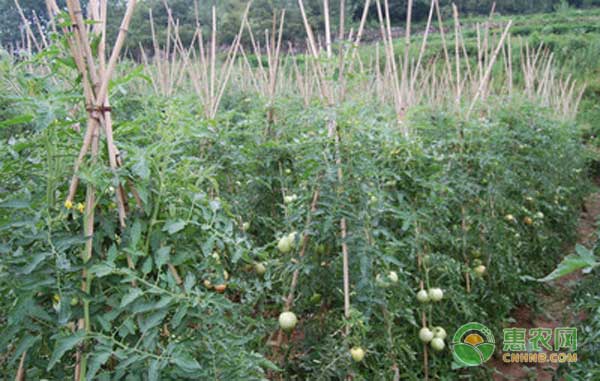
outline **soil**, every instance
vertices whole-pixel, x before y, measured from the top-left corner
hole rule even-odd
[[[540,292],[539,298],[542,308],[537,313],[528,306],[520,306],[511,313],[515,323],[510,323],[508,327],[531,328],[535,327],[546,328],[567,327],[576,325],[586,317],[581,311],[576,311],[570,308],[573,289],[582,275],[579,271],[550,283],[550,289],[544,292]],[[503,363],[501,349],[494,358],[488,363],[488,367],[494,370],[493,380],[497,381],[518,380],[527,380],[550,381],[559,379],[557,374],[558,364],[517,364]],[[600,216],[600,191],[589,195],[584,204],[578,225],[576,242],[590,249],[596,241],[597,221]],[[565,250],[566,255],[574,251],[573,246]]]

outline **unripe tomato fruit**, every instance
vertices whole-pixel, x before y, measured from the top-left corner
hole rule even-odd
[[[474,270],[477,275],[482,276],[484,275],[486,271],[486,267],[483,265],[479,265],[475,267]]]
[[[416,295],[417,300],[422,303],[425,303],[429,301],[429,296],[427,291],[423,289],[419,291],[418,291]]]
[[[289,331],[293,330],[297,323],[297,318],[295,314],[292,312],[288,311],[280,314],[279,319],[279,324],[281,329],[285,331]]]
[[[434,337],[434,335],[432,331],[428,328],[424,327],[425,328],[421,328],[419,332],[419,339],[424,343],[429,343]]]
[[[295,244],[297,233],[296,231],[292,231],[288,236],[289,241],[292,246]]]
[[[434,302],[437,302],[442,300],[443,298],[443,293],[442,289],[438,288],[433,288],[428,290],[428,295],[430,300]]]
[[[397,283],[398,281],[398,276],[396,272],[394,271],[390,271],[388,275],[388,279],[393,283]]]
[[[288,235],[281,237],[279,241],[277,246],[280,252],[285,253],[283,254],[288,253],[291,251],[292,247],[292,243]]]
[[[258,262],[254,264],[254,269],[257,274],[257,275],[261,276],[265,274],[266,272],[266,268],[264,264],[259,262]]]
[[[390,285],[384,278],[381,274],[377,274],[375,282],[378,287],[383,288],[388,288]]]
[[[325,254],[326,249],[324,244],[319,244],[316,249],[317,254],[323,255],[324,254]]]
[[[435,326],[432,331],[434,335],[434,338],[439,338],[443,340],[447,337],[447,334],[444,328],[440,326]]]
[[[441,351],[445,348],[445,344],[443,339],[439,338],[433,338],[433,339],[430,344],[432,348],[436,351]]]
[[[360,347],[352,347],[354,348],[350,349],[350,353],[352,357],[355,362],[360,362],[364,359],[365,355],[365,354],[364,350]]]
[[[320,303],[322,298],[320,293],[315,293],[311,296],[310,301],[313,304],[318,304]]]

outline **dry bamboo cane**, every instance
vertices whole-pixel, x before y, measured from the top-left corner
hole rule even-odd
[[[428,359],[428,347],[426,343],[423,343],[424,356],[423,357],[423,362],[424,380],[427,381],[429,380]],[[427,323],[425,311],[422,311],[421,318],[421,323],[423,328],[427,327]],[[421,289],[423,289],[423,285],[421,280]]]
[[[461,85],[461,89],[466,89],[468,81],[474,82],[469,56],[466,47],[461,25],[458,16],[458,9],[456,14],[459,34],[461,50],[464,58],[466,69],[467,67],[467,72],[463,81],[463,85]]]
[[[457,7],[453,2],[452,6],[454,19],[455,46],[455,63],[456,85],[456,92],[455,99],[456,107],[459,108],[462,93],[461,78],[461,71],[460,62],[461,64],[459,49],[459,35],[458,14]]]
[[[440,33],[444,55],[446,66],[447,74],[449,75],[452,73],[450,61],[449,54],[446,42],[445,33],[441,13],[439,5],[439,0],[434,0],[435,2],[436,12],[438,21],[438,25]]]
[[[386,66],[388,69],[383,76],[389,77],[389,82],[385,80],[383,84],[388,83],[392,83],[392,91],[397,120],[402,132],[405,137],[408,137],[409,133],[407,126],[403,121],[405,112],[405,107],[406,103],[404,91],[404,80],[401,87],[398,67],[394,50],[392,37],[390,16],[388,0],[384,0],[385,18],[382,11],[380,0],[376,0],[376,7],[380,26],[380,30],[384,43],[386,58]],[[408,65],[402,64],[401,68],[403,73],[408,69]]]
[[[340,45],[338,55],[338,82],[339,84],[338,101],[342,101],[345,96],[345,77],[344,73],[345,65],[345,59],[346,57],[344,49],[345,29],[345,0],[340,0],[340,14],[339,31],[338,40]]]
[[[360,22],[359,26],[354,43],[352,54],[352,59],[350,63],[350,67],[352,68],[358,52],[358,46],[362,38],[364,32],[364,28],[368,14],[369,9],[370,5],[370,0],[365,0],[365,4],[363,6],[363,11]]]
[[[412,16],[413,0],[408,0],[407,5],[406,28],[405,32],[404,53],[404,57],[402,74],[401,81],[402,100],[401,105],[402,113],[404,113],[408,103],[409,89],[409,80],[408,76],[409,68],[409,52],[411,44],[411,28]],[[388,12],[387,5],[386,3],[386,12]],[[388,15],[388,21],[389,19],[389,13]]]
[[[40,20],[35,10],[32,11],[33,15],[34,21],[36,28],[42,40],[42,44],[44,48],[48,48],[49,45],[44,32],[43,32]]]
[[[422,256],[422,252],[419,246],[420,238],[420,227],[417,221],[415,228],[415,241],[417,252],[417,268],[422,271],[427,271],[425,268],[425,264]],[[425,342],[423,346],[424,350],[423,357],[423,362],[424,380],[428,381],[428,348]],[[422,321],[422,328],[428,327],[427,326],[425,311],[423,310],[421,315]],[[424,282],[421,278],[419,281],[419,289],[424,291]]]
[[[483,78],[482,81],[480,81],[478,89],[473,98],[469,107],[468,111],[466,115],[468,118],[480,96],[485,87],[490,75],[494,64],[498,54],[508,34],[510,28],[512,24],[512,20],[509,20],[501,37],[497,47],[494,52],[488,66]]]
[[[25,16],[21,7],[18,0],[14,0],[15,4],[15,5],[20,16],[23,21],[27,37],[33,42],[38,52],[42,50],[40,45],[38,41],[30,27],[29,22]]]
[[[432,0],[431,3],[425,30],[420,50],[416,65],[412,76],[410,80],[410,96],[412,97],[413,95],[415,82],[418,75],[420,71],[422,58],[423,58],[427,44],[428,36],[431,25],[433,13],[435,6],[435,0]]]
[[[111,118],[101,114],[100,110],[107,105],[106,92],[108,81],[116,63],[116,57],[122,45],[127,26],[131,17],[135,1],[130,1],[108,67],[104,66],[104,42],[99,46],[100,64],[99,73],[96,69],[83,20],[81,8],[78,0],[69,0],[67,5],[75,33],[74,38],[75,43],[68,43],[86,84],[89,77],[96,92],[95,95],[89,87],[84,84],[84,93],[90,108],[88,122],[88,129],[84,138],[84,143],[76,164],[77,169],[91,144],[91,160],[95,161],[98,155],[99,132],[101,121],[104,121],[112,168],[116,168],[116,153],[112,140]],[[86,243],[83,255],[84,262],[88,262],[92,253],[92,238],[94,229],[95,188],[89,183],[86,194],[86,210],[84,220],[84,234],[86,238]],[[76,366],[75,379],[85,378],[86,362],[86,357],[81,354],[83,349],[79,346]],[[102,21],[102,28],[105,29],[105,5],[102,6],[102,10],[95,9],[98,3],[92,2],[92,9],[94,21]],[[78,325],[81,329],[90,330],[89,313],[89,301],[84,301],[84,319],[80,319]],[[91,278],[85,269],[82,275],[82,290],[89,294]],[[75,181],[72,181],[68,201],[71,202],[76,189],[77,180],[75,175]],[[120,222],[124,226],[124,207],[121,201]],[[48,3],[49,7],[57,9],[56,4]],[[105,32],[101,34],[105,39]]]
[[[326,49],[327,57],[330,58],[332,57],[331,30],[330,25],[329,7],[328,0],[323,0],[324,15],[325,31],[326,45]]]
[[[20,359],[18,369],[15,376],[15,381],[25,381],[26,377],[25,363],[27,354],[27,351],[24,351],[21,356]]]

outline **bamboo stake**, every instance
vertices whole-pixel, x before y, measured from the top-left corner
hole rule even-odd
[[[16,371],[15,381],[25,381],[26,377],[25,361],[27,355],[27,351],[24,351],[21,355],[17,372]]]
[[[422,42],[417,61],[413,74],[410,80],[410,96],[413,97],[414,95],[414,87],[416,79],[420,71],[421,66],[421,62],[424,55],[427,43],[428,36],[431,25],[433,13],[435,6],[435,0],[432,0],[431,3],[425,30],[423,37]]]
[[[512,20],[509,20],[501,37],[497,47],[494,52],[490,61],[487,68],[482,81],[480,81],[478,89],[473,98],[469,107],[468,111],[466,115],[468,118],[481,94],[482,93],[491,73],[494,64],[498,54],[505,40],[509,30],[512,24]]]
[[[402,87],[402,96],[400,106],[403,114],[405,112],[406,106],[408,102],[408,96],[409,88],[408,79],[409,61],[409,57],[411,42],[411,28],[412,16],[413,0],[408,0],[407,8],[406,27],[405,34],[404,53],[404,57],[402,75],[401,81]],[[389,11],[387,7],[387,0],[386,1],[386,13]],[[389,21],[389,13],[388,14],[388,23]]]
[[[436,12],[438,21],[438,25],[440,33],[446,66],[447,72],[449,76],[452,72],[450,64],[450,60],[447,46],[446,41],[443,23],[440,9],[439,4],[439,0],[434,0],[435,2]]]
[[[326,47],[327,57],[330,58],[332,57],[331,34],[330,23],[329,9],[329,5],[328,0],[323,0],[324,16],[325,29]]]

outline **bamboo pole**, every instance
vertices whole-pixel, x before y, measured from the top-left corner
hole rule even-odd
[[[469,117],[477,101],[481,95],[485,87],[490,75],[498,54],[508,34],[510,28],[512,24],[512,20],[509,20],[502,35],[498,44],[493,54],[483,78],[479,84],[478,89],[473,98],[470,105],[466,116]]]

